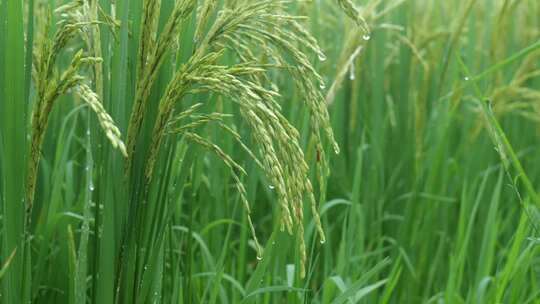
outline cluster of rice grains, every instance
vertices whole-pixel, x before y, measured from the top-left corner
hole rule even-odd
[[[96,21],[88,20],[90,8],[86,2],[80,1],[73,1],[56,9],[54,13],[58,15],[55,34],[50,35],[51,17],[47,6],[43,5],[39,7],[37,20],[41,22],[34,49],[33,77],[37,93],[36,100],[33,106],[31,149],[27,172],[26,196],[27,212],[31,211],[35,191],[41,147],[43,143],[46,128],[53,106],[60,96],[75,90],[81,98],[97,115],[101,126],[114,147],[119,148],[122,153],[126,155],[124,144],[120,138],[120,132],[111,118],[104,109],[98,96],[92,91],[87,83],[89,77],[85,77],[84,68],[92,65],[101,63],[102,58],[83,55],[85,50],[81,48],[71,56],[71,64],[61,72],[57,67],[57,59],[63,54],[70,55],[69,46],[77,40],[82,40],[84,48],[89,49],[91,44],[89,27],[96,25]]]
[[[223,131],[232,135],[237,141],[242,142],[240,135],[222,121],[223,113],[200,114],[198,105],[179,113],[175,113],[177,103],[182,101],[184,96],[211,92],[223,96],[238,106],[240,115],[250,128],[257,153],[252,152],[245,144],[240,143],[264,172],[276,193],[281,210],[281,228],[297,236],[301,258],[301,276],[305,274],[306,249],[303,234],[303,202],[305,193],[311,203],[313,214],[322,243],[325,239],[318,214],[312,185],[308,177],[309,169],[299,144],[299,133],[281,113],[277,85],[269,78],[268,71],[273,70],[288,72],[293,78],[302,95],[311,115],[312,135],[318,153],[323,153],[323,137],[320,130],[324,131],[325,137],[338,153],[338,148],[334,140],[324,99],[320,91],[323,81],[300,46],[305,46],[320,57],[324,55],[314,39],[299,22],[302,18],[288,15],[283,9],[287,1],[234,1],[217,11],[216,1],[204,1],[197,9],[198,16],[194,38],[194,50],[191,57],[176,70],[161,98],[153,132],[148,160],[145,165],[145,189],[150,186],[159,149],[164,137],[170,133],[180,134],[189,141],[213,152],[231,169],[234,183],[248,214],[249,222],[258,253],[258,257],[262,259],[262,249],[257,240],[250,216],[250,208],[240,176],[246,174],[245,170],[220,148],[209,140],[195,133],[196,128],[208,122],[218,122]],[[159,16],[159,1],[144,1],[143,6],[145,11],[140,42],[138,74],[137,98],[129,125],[127,174],[131,168],[133,154],[143,118],[148,114],[145,110],[150,90],[163,59],[163,52],[172,47],[178,34],[181,21],[195,9],[195,0],[183,0],[177,2],[162,33],[156,34],[157,20]],[[236,56],[235,64],[225,66],[217,64],[227,50]],[[325,161],[320,161],[320,181],[328,170]],[[212,14],[218,15],[212,25],[206,25]],[[261,63],[260,54],[269,59]]]
[[[100,124],[113,146],[118,148],[126,157],[125,176],[129,179],[142,124],[151,114],[147,109],[152,88],[168,53],[178,52],[181,24],[196,11],[197,18],[193,38],[193,51],[190,58],[178,66],[160,99],[151,138],[148,157],[144,165],[144,196],[137,198],[145,203],[164,136],[173,133],[216,154],[231,170],[234,182],[246,210],[259,258],[262,258],[262,249],[257,240],[250,216],[250,209],[241,177],[247,172],[217,145],[196,133],[198,127],[210,122],[217,123],[225,133],[232,135],[248,153],[265,174],[275,191],[281,212],[280,221],[282,229],[296,235],[301,257],[301,276],[305,275],[306,250],[303,223],[303,201],[307,195],[322,244],[325,240],[318,213],[313,187],[308,177],[309,169],[299,142],[299,131],[281,114],[280,97],[276,83],[270,77],[270,71],[288,73],[292,78],[310,114],[311,140],[319,158],[317,174],[321,187],[328,172],[324,146],[327,141],[338,154],[339,149],[334,139],[322,91],[326,85],[309,60],[310,52],[323,61],[325,56],[315,40],[301,25],[303,18],[289,15],[285,9],[288,1],[250,1],[244,0],[228,1],[220,8],[217,1],[177,0],[162,31],[158,32],[161,0],[144,0],[138,53],[135,98],[130,118],[126,145],[121,141],[119,130],[100,103],[101,61],[96,30],[91,29],[96,23],[96,8],[83,1],[73,1],[55,10],[60,17],[53,40],[49,39],[50,18],[45,8],[40,9],[43,25],[36,41],[34,77],[38,93],[33,115],[32,156],[29,163],[27,194],[29,207],[33,200],[40,149],[51,108],[59,96],[73,90],[97,115]],[[255,147],[253,152],[243,142],[241,136],[223,121],[224,113],[199,113],[200,107],[196,105],[178,113],[177,106],[185,96],[202,94],[210,92],[221,95],[236,105],[243,120],[250,128]],[[60,74],[55,67],[55,61],[69,43],[77,39],[82,41],[82,46],[95,56],[85,56],[82,48],[72,56],[72,63]],[[94,66],[94,93],[83,72],[83,66]],[[218,63],[226,52],[234,55],[234,64],[224,66]],[[349,14],[359,16],[349,1],[337,1]]]
[[[250,228],[257,247],[258,257],[262,258],[262,250],[256,238],[245,189],[239,176],[247,174],[244,169],[215,144],[195,133],[194,128],[211,121],[220,121],[221,128],[242,143],[241,136],[221,121],[222,114],[198,114],[196,106],[175,114],[176,105],[185,95],[211,92],[224,96],[236,104],[243,119],[250,127],[258,153],[253,153],[244,143],[240,144],[262,169],[275,190],[281,209],[281,227],[291,233],[296,233],[301,255],[301,276],[305,274],[306,251],[303,235],[303,200],[306,193],[311,203],[314,216],[322,243],[324,238],[311,183],[308,177],[309,169],[304,159],[304,154],[299,144],[299,133],[282,114],[277,87],[270,79],[268,70],[287,71],[293,78],[311,114],[312,134],[319,153],[323,154],[323,139],[319,130],[323,129],[328,141],[339,151],[333,137],[324,100],[319,88],[323,81],[299,46],[304,45],[320,57],[324,55],[314,39],[299,23],[300,18],[288,15],[283,9],[284,1],[236,1],[217,11],[216,1],[204,1],[199,7],[196,29],[193,37],[195,48],[191,57],[176,71],[161,98],[153,132],[149,158],[145,168],[146,187],[151,181],[158,152],[164,136],[172,132],[180,134],[190,141],[214,152],[231,169],[234,182],[248,215]],[[144,114],[144,106],[148,101],[148,95],[145,91],[152,85],[152,75],[157,69],[163,56],[160,52],[173,45],[175,36],[169,33],[177,33],[180,21],[194,8],[194,1],[184,0],[177,3],[162,34],[157,37],[154,30],[146,30],[157,27],[154,19],[158,18],[159,1],[144,1],[145,13],[140,49],[139,76],[140,101],[136,103],[130,124],[128,140],[128,153],[133,153],[136,140]],[[227,50],[235,54],[237,64],[225,66],[217,64]],[[213,24],[206,25],[211,14],[218,14]],[[322,172],[327,172],[326,161],[320,161]],[[268,60],[262,63],[258,54],[264,54]],[[192,122],[181,124],[189,118]],[[209,28],[207,32],[202,31],[205,27]]]

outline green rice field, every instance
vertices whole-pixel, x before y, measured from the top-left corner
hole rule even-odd
[[[199,303],[220,304],[456,303],[517,304],[540,303],[540,25],[540,0],[0,0],[0,303],[93,304]]]

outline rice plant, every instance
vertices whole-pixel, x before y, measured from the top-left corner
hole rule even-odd
[[[0,0],[0,190],[1,216],[0,303],[538,303],[538,210],[539,206],[537,158],[540,85],[540,3],[534,0],[510,1],[340,0],[299,1],[275,0]]]

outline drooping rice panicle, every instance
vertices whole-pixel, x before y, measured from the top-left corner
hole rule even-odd
[[[308,192],[321,239],[324,243],[324,236],[312,197],[313,190],[308,178],[309,168],[305,162],[303,152],[299,145],[299,134],[280,112],[280,106],[276,99],[280,95],[275,91],[266,87],[276,88],[275,84],[268,84],[269,79],[261,76],[271,69],[285,65],[296,84],[305,97],[305,102],[310,110],[312,137],[315,141],[317,152],[321,155],[319,181],[321,185],[328,172],[322,137],[319,129],[323,128],[325,136],[333,146],[335,151],[339,151],[330,126],[324,98],[318,86],[323,80],[315,70],[307,57],[297,46],[303,43],[319,56],[323,53],[314,39],[297,23],[296,19],[280,13],[283,2],[275,1],[261,1],[231,10],[225,9],[219,12],[218,17],[198,46],[190,60],[175,73],[160,101],[158,113],[152,134],[152,139],[145,171],[145,189],[148,189],[152,179],[159,149],[166,132],[166,127],[174,116],[175,104],[181,101],[184,96],[209,91],[228,97],[239,107],[239,111],[245,122],[249,125],[260,156],[260,162],[277,195],[282,214],[280,221],[283,227],[291,233],[296,233],[302,260],[301,275],[305,273],[304,265],[306,258],[303,234],[303,207],[304,194]],[[233,66],[220,66],[215,63],[222,55],[231,35],[242,38],[245,44],[232,43],[232,48],[239,50],[263,46],[276,62],[265,66],[257,63],[256,59],[248,54],[238,59],[249,59]],[[294,64],[288,64],[285,56],[291,56]]]
[[[52,40],[48,39],[51,15],[45,7],[39,13],[44,16],[41,30],[36,41],[34,69],[33,76],[36,83],[37,93],[36,100],[32,112],[32,133],[30,143],[30,156],[28,160],[26,187],[26,195],[27,213],[30,213],[33,206],[41,149],[50,115],[54,105],[58,98],[76,87],[84,86],[83,91],[88,97],[89,88],[82,84],[85,77],[80,74],[84,66],[93,65],[97,66],[102,62],[101,58],[85,56],[82,48],[72,56],[71,64],[59,75],[55,68],[57,59],[65,50],[68,45],[80,35],[84,41],[88,42],[89,38],[84,34],[89,26],[96,24],[96,22],[82,19],[85,4],[81,1],[73,1],[56,9],[54,12],[64,17],[57,22],[57,29]],[[107,121],[106,127],[106,134],[112,138],[111,142],[125,154],[125,150],[121,142],[118,129],[114,130],[112,120],[101,106],[94,102],[92,107],[98,110],[103,122]]]

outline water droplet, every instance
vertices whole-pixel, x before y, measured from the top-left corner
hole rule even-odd
[[[323,90],[327,87],[326,86],[322,81],[319,85],[319,87],[322,91]]]
[[[340,153],[340,149],[338,145],[336,144],[334,144],[333,147],[335,154],[339,154]]]
[[[327,58],[325,54],[321,51],[318,53],[318,57],[319,61],[323,62],[327,60]]]
[[[264,258],[261,257],[263,256],[257,255],[256,259],[260,261]]]
[[[366,33],[366,35],[365,33],[362,37],[363,40],[367,41],[371,39],[371,36],[370,35]]]
[[[89,189],[91,192],[95,190],[94,184],[91,182],[89,186]]]
[[[354,63],[350,65],[349,74],[349,78],[351,81],[355,79],[355,67]]]
[[[466,81],[469,81],[471,79],[468,77],[464,77],[465,82]]]
[[[323,239],[321,239],[320,242],[320,244],[325,244],[326,241]]]
[[[90,167],[88,166],[86,166],[85,169],[85,171],[89,171]]]
[[[87,129],[86,131],[86,135],[88,135],[89,137],[90,133],[90,129]]]
[[[268,186],[270,190],[274,190],[275,188],[275,186],[271,185]]]

